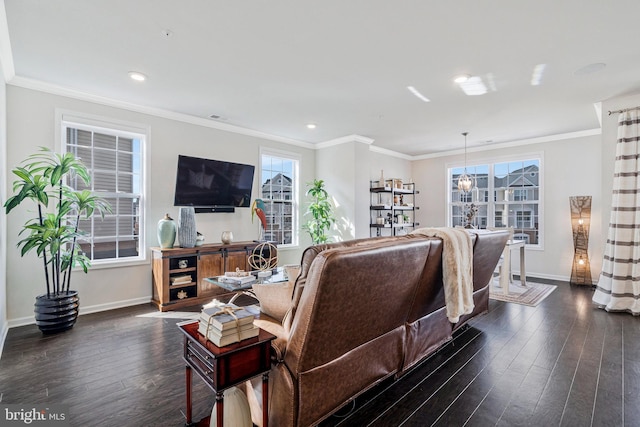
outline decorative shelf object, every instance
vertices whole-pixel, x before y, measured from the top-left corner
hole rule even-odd
[[[370,181],[370,228],[372,236],[393,235],[402,235],[419,225],[415,220],[415,212],[418,208],[415,204],[415,195],[419,193],[415,188],[414,182],[405,183],[400,179],[394,178],[384,179],[384,185],[379,181]],[[384,229],[388,229],[388,232],[383,232]]]

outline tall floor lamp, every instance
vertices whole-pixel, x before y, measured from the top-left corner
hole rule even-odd
[[[571,219],[573,235],[574,254],[571,273],[570,284],[592,286],[592,280],[588,252],[588,246],[592,196],[570,196]]]

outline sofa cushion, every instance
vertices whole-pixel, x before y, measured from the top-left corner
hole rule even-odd
[[[291,306],[293,287],[294,285],[292,281],[285,281],[287,282],[261,284],[257,283],[253,284],[252,288],[260,304],[260,310],[264,313],[280,322],[282,322],[287,312]]]

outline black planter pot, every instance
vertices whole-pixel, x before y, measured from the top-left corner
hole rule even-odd
[[[72,328],[76,321],[78,314],[79,300],[77,291],[70,290],[69,292],[64,292],[49,295],[45,294],[37,296],[34,308],[36,324],[43,334],[52,334],[64,331]]]

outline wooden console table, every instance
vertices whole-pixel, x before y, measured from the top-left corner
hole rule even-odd
[[[186,363],[186,426],[192,426],[209,425],[209,416],[196,423],[192,423],[192,412],[191,389],[192,371],[193,369],[216,394],[216,426],[223,427],[223,394],[224,390],[262,374],[262,392],[263,426],[268,427],[268,376],[271,365],[270,351],[272,339],[276,339],[275,335],[261,329],[258,336],[223,347],[217,347],[197,332],[198,321],[186,323],[178,325],[184,336],[184,353],[183,358]]]
[[[226,291],[206,281],[206,278],[222,275],[227,271],[234,271],[238,269],[248,271],[252,268],[248,263],[248,258],[261,243],[247,241],[228,244],[206,244],[192,248],[173,248],[169,249],[151,248],[152,260],[152,277],[153,287],[152,302],[160,311],[177,310],[189,306],[193,306],[207,303]],[[275,254],[266,249],[263,254],[269,257],[275,257],[277,253],[277,248]]]

